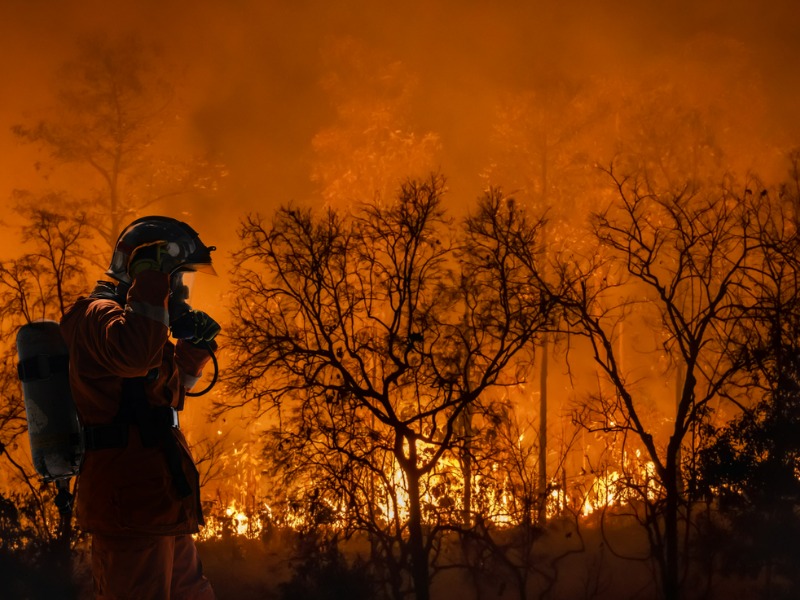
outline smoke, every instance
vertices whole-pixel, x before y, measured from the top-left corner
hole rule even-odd
[[[235,232],[240,217],[251,210],[265,213],[290,200],[320,202],[320,189],[311,176],[319,158],[314,149],[316,135],[350,131],[364,134],[378,117],[404,128],[400,140],[436,138],[438,151],[432,164],[447,176],[453,206],[465,206],[483,190],[500,103],[506,96],[548,86],[553,80],[591,81],[606,105],[635,102],[662,84],[674,95],[702,105],[728,151],[726,167],[742,171],[753,167],[769,177],[783,174],[782,152],[800,144],[800,68],[800,14],[795,0],[671,0],[663,3],[644,0],[497,0],[410,0],[392,3],[361,0],[117,0],[1,0],[0,5],[0,196],[7,205],[0,222],[8,220],[12,190],[47,186],[33,166],[45,157],[14,139],[9,129],[52,105],[56,68],[74,55],[78,38],[103,31],[111,36],[135,33],[160,48],[165,70],[173,74],[181,116],[175,147],[187,154],[209,155],[228,172],[216,194],[197,194],[186,213],[163,212],[190,222],[206,244],[217,246],[218,281],[198,276],[192,298],[216,317],[228,288],[224,279],[237,243]],[[359,52],[342,59],[331,52],[345,39]],[[360,108],[344,124],[349,89]],[[341,140],[341,161],[355,155],[352,146]],[[414,83],[407,88],[390,79],[403,72]],[[18,251],[0,241],[0,258]],[[331,77],[348,83],[331,94]],[[605,142],[615,131],[591,132]],[[598,97],[581,100],[600,105]]]
[[[799,14],[792,0],[756,3],[745,0],[682,0],[660,3],[614,0],[607,2],[570,1],[502,2],[488,3],[471,0],[444,0],[379,3],[351,0],[333,3],[317,0],[294,2],[239,0],[224,3],[207,0],[148,0],[108,3],[101,0],[5,0],[0,7],[0,68],[5,84],[0,100],[0,196],[7,200],[13,189],[35,187],[37,154],[15,140],[8,129],[51,102],[54,69],[73,54],[77,38],[100,30],[111,35],[135,32],[161,48],[163,60],[174,75],[183,114],[183,145],[197,154],[209,154],[226,166],[228,176],[217,200],[198,198],[194,217],[227,231],[223,237],[230,241],[238,216],[249,210],[266,212],[288,200],[312,201],[320,196],[310,176],[316,158],[311,143],[317,133],[337,124],[337,105],[321,84],[336,67],[324,54],[337,39],[353,38],[373,61],[399,62],[417,83],[405,109],[405,126],[415,135],[435,134],[441,144],[436,166],[448,177],[452,198],[462,204],[480,194],[498,102],[506,92],[523,91],[557,78],[606,80],[609,96],[629,94],[633,82],[673,76],[678,87],[732,111],[728,128],[760,140],[739,146],[767,148],[772,161],[800,139],[800,117],[796,109],[800,80],[795,58],[800,55]],[[746,167],[761,166],[749,155],[740,161]],[[628,89],[615,89],[621,80]]]

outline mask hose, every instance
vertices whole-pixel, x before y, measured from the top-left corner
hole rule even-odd
[[[213,365],[214,371],[212,379],[205,389],[197,392],[186,391],[185,394],[190,397],[196,397],[204,395],[210,391],[215,385],[218,379],[219,371],[219,367],[217,359],[214,352],[211,347],[209,342],[205,341],[198,345],[198,346],[207,350],[211,358]]]

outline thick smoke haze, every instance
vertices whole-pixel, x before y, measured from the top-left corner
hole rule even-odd
[[[102,31],[111,36],[133,32],[160,48],[165,66],[174,75],[182,117],[182,143],[198,154],[209,153],[226,166],[228,177],[217,201],[226,208],[217,212],[202,202],[197,208],[216,213],[214,223],[232,230],[240,213],[253,210],[266,211],[287,200],[313,200],[316,192],[311,176],[315,157],[311,140],[337,120],[336,98],[325,87],[331,49],[343,40],[352,40],[370,62],[379,86],[382,65],[398,65],[414,84],[408,95],[405,127],[420,135],[430,132],[438,137],[437,165],[448,178],[452,196],[463,204],[480,194],[497,102],[504,93],[524,90],[550,78],[593,78],[607,81],[606,95],[614,97],[616,82],[673,74],[676,86],[732,104],[749,112],[746,136],[755,130],[775,157],[800,141],[800,117],[796,108],[800,85],[797,58],[800,54],[800,12],[792,0],[764,2],[711,0],[659,2],[616,0],[609,2],[555,1],[490,3],[465,0],[390,3],[301,1],[297,2],[152,0],[115,2],[64,0],[3,0],[0,4],[0,68],[4,84],[0,102],[0,196],[8,200],[13,189],[34,187],[36,152],[15,140],[9,128],[51,104],[55,69],[74,54],[77,38]],[[757,157],[743,156],[737,166],[764,168]]]
[[[196,277],[190,303],[222,322],[220,361],[225,374],[231,355],[224,346],[232,315],[231,255],[238,247],[237,229],[246,213],[268,215],[287,202],[340,206],[394,191],[401,178],[439,171],[447,178],[445,205],[457,217],[491,184],[499,184],[521,204],[548,209],[547,248],[587,243],[582,218],[615,192],[598,186],[601,165],[658,165],[668,174],[656,184],[742,184],[753,175],[773,187],[787,175],[787,152],[800,147],[800,0],[407,0],[403,2],[339,0],[0,0],[0,262],[20,256],[19,190],[38,201],[52,191],[67,190],[86,205],[98,197],[85,166],[60,162],[14,133],[13,127],[56,119],[63,64],[78,57],[79,42],[102,35],[113,41],[133,36],[157,52],[157,67],[174,88],[157,151],[220,175],[214,189],[188,186],[161,204],[136,206],[189,221],[206,244],[219,247],[213,258],[220,278]],[[610,436],[583,432],[573,451],[568,451],[566,428],[571,400],[606,389],[581,340],[567,353],[544,346],[528,385],[511,392],[531,430],[550,431],[549,450],[575,462],[561,467],[563,478],[594,473],[588,458],[614,448]],[[652,327],[655,311],[632,312],[618,330],[620,364],[640,394],[646,421],[657,439],[668,441],[685,375],[665,350],[664,332]],[[182,421],[191,437],[224,441],[232,466],[260,423],[233,411],[209,425],[202,410],[191,410]],[[237,482],[217,481],[218,486],[266,486],[269,480],[247,481],[263,467],[254,460]],[[128,198],[148,195],[155,187],[134,178]],[[222,384],[194,406],[202,409],[225,394]],[[107,264],[109,248],[97,241],[96,266]],[[550,408],[542,412],[539,402],[549,389]]]

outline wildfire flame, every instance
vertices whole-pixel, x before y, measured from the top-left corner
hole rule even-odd
[[[263,494],[259,498],[260,469],[248,443],[232,449],[231,458],[236,468],[234,477],[228,478],[218,494],[217,500],[207,506],[206,526],[196,538],[206,540],[236,536],[257,540],[275,526],[299,530],[318,525],[306,506],[290,503],[271,505]],[[588,477],[573,478],[568,484],[566,477],[561,481],[552,480],[540,500],[545,502],[547,518],[553,518],[569,510],[585,517],[611,507],[619,507],[639,499],[654,500],[660,492],[653,462],[642,460],[640,451],[632,455],[623,455],[620,467],[591,473]],[[519,524],[525,504],[520,500],[518,487],[500,462],[492,462],[487,472],[472,474],[470,483],[472,502],[470,512],[496,528],[508,528]],[[456,456],[445,454],[420,483],[423,520],[449,519],[461,522],[464,518],[464,466]],[[381,521],[387,524],[397,520],[403,522],[409,518],[409,497],[406,476],[393,459],[387,466],[392,473],[376,491],[374,498]],[[346,507],[334,505],[329,499],[319,498],[326,513],[326,525],[335,529],[344,529],[348,519]],[[426,448],[420,443],[417,454],[425,453]],[[520,435],[517,444],[522,444],[525,435]]]

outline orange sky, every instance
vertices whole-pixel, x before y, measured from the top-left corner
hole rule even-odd
[[[634,74],[661,60],[678,60],[687,43],[703,38],[729,40],[741,47],[750,71],[758,75],[771,121],[763,125],[766,134],[800,141],[800,113],[795,109],[800,89],[800,71],[796,64],[800,51],[800,14],[793,0],[769,1],[717,0],[654,2],[623,0],[604,2],[549,0],[539,2],[454,0],[413,1],[403,3],[235,0],[223,3],[206,0],[2,0],[0,7],[0,70],[4,83],[0,101],[0,197],[6,203],[12,189],[33,186],[32,149],[18,146],[8,128],[48,103],[53,69],[73,53],[76,36],[91,31],[125,32],[133,30],[163,47],[166,58],[180,76],[186,113],[186,140],[198,150],[212,151],[231,171],[224,194],[225,209],[214,223],[230,232],[243,211],[269,208],[287,200],[312,198],[313,188],[309,180],[312,136],[334,120],[334,111],[319,87],[324,72],[323,49],[333,39],[351,35],[374,55],[402,63],[419,80],[412,105],[414,126],[421,131],[435,131],[442,141],[441,169],[448,177],[454,194],[474,198],[480,191],[479,170],[485,166],[485,144],[499,91],[523,87],[552,71],[573,74]],[[691,57],[713,73],[717,60],[724,71],[728,57],[711,54]]]

